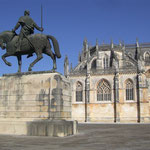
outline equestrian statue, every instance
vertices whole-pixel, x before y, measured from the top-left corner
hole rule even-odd
[[[0,34],[0,46],[3,50],[6,49],[6,53],[2,56],[2,58],[6,65],[11,66],[11,63],[6,60],[6,57],[12,56],[16,56],[18,60],[18,72],[21,72],[21,67],[22,61],[21,59],[22,55],[27,55],[27,59],[28,58],[33,56],[33,53],[35,53],[37,57],[30,65],[28,69],[28,71],[32,71],[32,67],[40,60],[43,58],[43,53],[51,57],[53,61],[53,69],[51,70],[55,70],[57,69],[56,62],[56,58],[61,58],[60,50],[59,49],[59,45],[57,41],[54,36],[49,35],[45,35],[40,33],[38,34],[33,34],[34,32],[34,28],[42,32],[44,29],[36,24],[30,16],[30,12],[27,10],[25,10],[24,15],[25,16],[20,17],[19,20],[16,25],[12,31],[5,31],[1,33]],[[19,35],[17,35],[15,31],[19,28],[20,26],[21,28]],[[53,53],[51,44],[49,40],[51,40],[54,49],[54,53]]]

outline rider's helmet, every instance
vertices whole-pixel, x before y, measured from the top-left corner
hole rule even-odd
[[[26,10],[24,11],[24,15],[30,15],[30,11]]]

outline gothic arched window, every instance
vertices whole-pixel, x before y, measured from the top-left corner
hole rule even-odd
[[[126,82],[126,100],[134,100],[134,86],[132,81],[128,79]]]
[[[149,52],[146,52],[145,55],[145,62],[150,62],[150,56]]]
[[[104,69],[107,68],[109,68],[109,59],[108,55],[105,55],[103,59],[103,63]]]
[[[83,87],[82,83],[78,81],[76,84],[76,101],[78,102],[82,102],[83,100],[82,101],[83,95]]]
[[[97,87],[97,101],[111,101],[111,88],[109,83],[107,83],[109,82],[103,79],[104,80],[100,81]]]

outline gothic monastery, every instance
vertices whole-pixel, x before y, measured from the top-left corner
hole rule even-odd
[[[106,123],[121,122],[123,123],[150,122],[150,43],[140,43],[136,39],[136,43],[127,45],[121,43],[117,45],[112,42],[109,44],[105,44],[99,45],[97,41],[95,46],[89,46],[86,38],[83,43],[83,47],[81,55],[79,53],[78,63],[75,68],[69,67],[68,57],[66,56],[64,63],[64,75],[69,78],[72,85],[72,119],[78,120],[80,122],[102,122]]]

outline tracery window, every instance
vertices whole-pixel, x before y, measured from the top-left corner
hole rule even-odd
[[[126,100],[134,100],[134,86],[132,81],[131,80],[127,80],[126,83]]]
[[[101,82],[100,81],[97,87],[97,101],[111,101],[111,89],[110,85],[107,81],[103,79]]]
[[[82,83],[78,81],[76,84],[76,101],[78,102],[82,102],[83,100],[82,101],[83,95],[83,87]]]
[[[104,69],[107,68],[109,68],[109,59],[108,55],[105,55],[103,59],[103,63]]]

